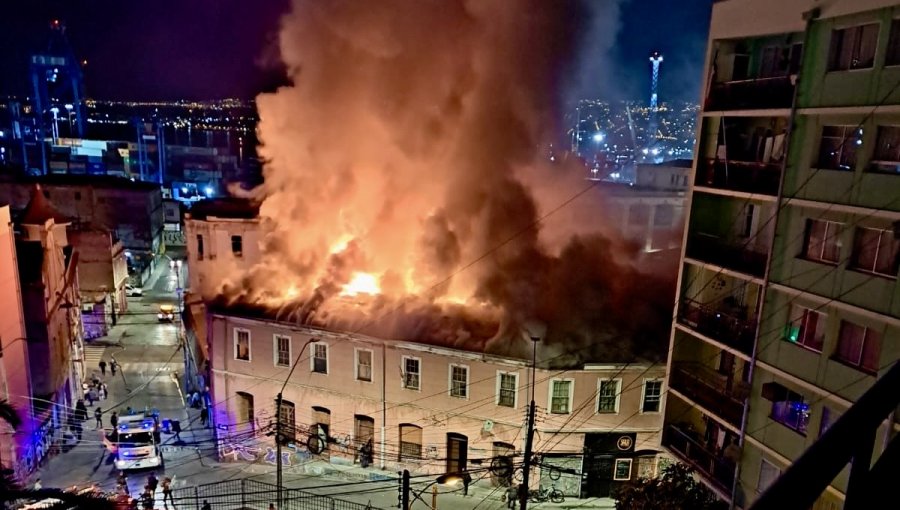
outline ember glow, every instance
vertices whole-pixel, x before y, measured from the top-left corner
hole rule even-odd
[[[552,163],[543,156],[554,129],[564,67],[575,51],[573,27],[584,13],[575,0],[383,0],[375,3],[334,0],[293,0],[292,11],[283,18],[279,47],[293,84],[257,98],[265,183],[254,191],[267,230],[260,264],[224,285],[220,292],[233,301],[285,308],[287,302],[295,303],[290,316],[304,322],[369,330],[399,338],[436,334],[455,343],[473,342],[473,337],[506,337],[527,319],[536,317],[549,322],[571,322],[552,331],[565,336],[585,326],[568,316],[582,306],[592,315],[591,302],[567,303],[556,285],[601,286],[602,306],[623,300],[615,280],[636,278],[621,262],[635,253],[593,221],[588,226],[539,221],[540,216],[577,195],[585,186],[578,163]],[[588,267],[571,267],[579,281],[562,281],[564,263],[583,264]],[[346,296],[374,295],[364,310]],[[493,324],[474,333],[471,324]]]

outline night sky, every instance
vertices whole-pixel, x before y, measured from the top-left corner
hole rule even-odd
[[[67,33],[78,58],[89,60],[85,72],[88,97],[116,100],[250,98],[281,83],[283,72],[278,62],[276,46],[279,16],[289,7],[289,0],[156,0],[152,2],[117,0],[17,0],[0,6],[0,94],[28,94],[28,56],[46,45],[49,21],[58,17],[67,24]],[[663,101],[671,99],[698,100],[711,0],[621,0],[617,42],[607,56],[614,69],[604,70],[617,76],[615,90],[598,90],[594,97],[645,99],[649,81],[648,54],[656,48],[664,53],[660,96]],[[587,0],[598,5],[617,0]]]

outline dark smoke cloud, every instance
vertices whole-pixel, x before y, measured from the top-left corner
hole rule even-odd
[[[261,212],[268,230],[261,263],[219,291],[235,301],[272,310],[282,319],[393,338],[432,341],[447,345],[515,354],[528,352],[522,331],[526,322],[537,319],[548,323],[547,345],[570,360],[587,359],[619,360],[659,353],[669,326],[653,318],[657,302],[649,297],[666,285],[639,273],[628,263],[638,252],[602,225],[540,221],[543,215],[579,195],[585,186],[578,163],[549,164],[539,149],[557,130],[559,100],[582,34],[574,30],[589,12],[576,0],[385,0],[373,3],[344,0],[296,0],[282,24],[280,51],[293,85],[259,97],[261,154],[266,160],[264,185],[253,193],[262,200]],[[378,279],[381,293],[374,296],[347,295],[347,288],[363,273]],[[613,1],[609,16],[618,16]]]

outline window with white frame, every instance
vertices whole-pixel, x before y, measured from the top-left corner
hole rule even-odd
[[[817,168],[822,169],[851,171],[855,169],[857,158],[857,152],[862,145],[864,130],[857,126],[837,126],[831,125],[822,127],[819,149]]]
[[[550,388],[550,402],[549,409],[552,414],[568,414],[572,411],[573,380],[569,379],[556,379],[551,381]]]
[[[618,481],[623,481],[631,479],[632,463],[632,459],[616,459],[614,466],[613,480]]]
[[[858,227],[856,231],[853,253],[850,264],[852,268],[889,277],[896,277],[900,268],[900,242],[895,235],[893,230]]]
[[[366,349],[356,349],[356,379],[360,381],[372,382],[373,351]]]
[[[514,372],[506,372],[498,371],[497,390],[497,405],[512,408],[516,407],[518,379],[518,374]]]
[[[870,373],[877,373],[880,363],[880,356],[882,340],[880,332],[870,328],[842,319],[838,343],[834,356],[839,360]]]
[[[275,365],[285,367],[290,366],[291,360],[291,337],[289,336],[277,334],[273,336],[273,340],[275,357]]]
[[[868,24],[836,29],[832,30],[828,67],[828,71],[840,71],[869,68],[873,67],[878,37],[879,23]]]
[[[597,412],[602,414],[609,413],[617,413],[619,409],[619,400],[621,379],[609,379],[607,380],[599,380]]]
[[[757,489],[760,494],[770,487],[774,481],[780,476],[781,472],[776,466],[764,459],[761,458],[760,473],[757,485]]]
[[[825,331],[827,316],[820,312],[796,304],[792,304],[791,309],[790,322],[787,329],[785,337],[788,341],[801,345],[817,352],[821,352],[824,342]]]
[[[328,344],[318,342],[311,344],[312,357],[311,358],[311,371],[316,373],[327,374],[328,372]]]
[[[450,386],[449,390],[452,397],[464,398],[468,398],[468,366],[460,365],[450,364]]]
[[[251,360],[250,331],[246,329],[234,328],[234,357],[236,360],[249,361]]]
[[[405,356],[402,358],[403,364],[403,387],[407,389],[416,390],[420,389],[420,372],[421,363],[419,358]]]
[[[833,264],[837,264],[840,259],[840,236],[842,232],[843,223],[814,219],[808,219],[806,224],[804,248],[803,255],[805,259]]]
[[[641,407],[641,413],[655,413],[660,411],[661,404],[662,388],[663,381],[659,380],[646,380],[644,383]]]

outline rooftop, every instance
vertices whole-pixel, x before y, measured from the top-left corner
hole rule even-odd
[[[36,177],[30,176],[7,174],[0,174],[0,185],[9,184],[18,184],[22,185],[35,184],[58,187],[68,187],[89,186],[95,189],[114,189],[151,192],[160,190],[159,184],[140,181],[134,181],[121,177],[97,175],[86,175],[56,174]]]
[[[52,219],[57,223],[65,223],[70,220],[57,210],[43,193],[40,185],[35,185],[32,191],[30,200],[19,220],[21,224],[28,225],[43,225],[47,220]]]
[[[259,204],[246,199],[231,197],[208,199],[198,201],[192,205],[188,213],[190,218],[202,220],[212,217],[238,219],[254,219],[258,217],[259,213]]]

